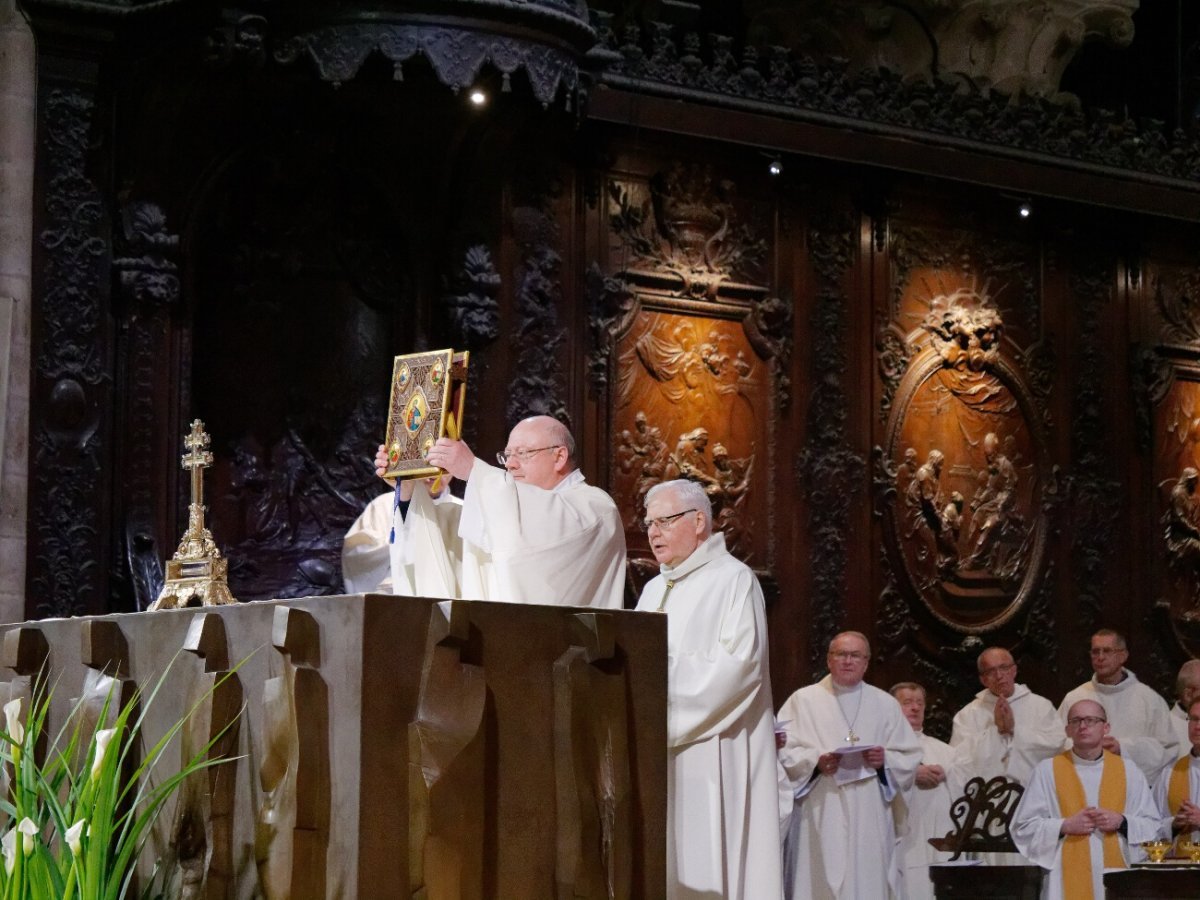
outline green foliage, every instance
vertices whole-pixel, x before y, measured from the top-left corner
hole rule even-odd
[[[146,715],[167,678],[172,662],[145,695],[139,690],[117,711],[119,682],[114,678],[97,721],[114,725],[86,734],[82,697],[46,748],[41,764],[34,753],[47,726],[53,690],[39,691],[26,711],[19,699],[4,705],[5,729],[0,734],[0,757],[10,785],[0,804],[0,810],[8,819],[8,829],[0,841],[3,863],[0,869],[0,900],[115,900],[129,896],[139,856],[166,801],[194,773],[230,760],[207,758],[224,733],[216,735],[177,771],[168,763],[162,769],[171,773],[155,782],[152,778],[166,748],[209,695],[203,696],[150,747],[142,749]]]

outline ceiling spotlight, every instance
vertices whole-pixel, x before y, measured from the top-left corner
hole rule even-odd
[[[1018,207],[1018,213],[1021,218],[1025,219],[1029,218],[1032,214],[1033,209],[1032,204],[1028,201],[1022,201]]]
[[[485,91],[476,87],[470,91],[468,98],[473,105],[477,106],[483,106],[487,101],[488,97]]]
[[[771,159],[768,165],[768,171],[771,176],[778,176],[782,174],[783,166],[782,160],[776,157]]]

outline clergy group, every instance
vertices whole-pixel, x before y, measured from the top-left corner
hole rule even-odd
[[[1145,840],[1193,835],[1200,842],[1200,661],[1189,661],[1180,672],[1174,709],[1130,670],[1125,638],[1106,628],[1091,637],[1092,678],[1068,693],[1057,707],[1019,682],[1016,662],[1006,647],[988,647],[976,659],[981,691],[955,715],[949,744],[924,734],[925,690],[917,681],[902,682],[886,692],[864,681],[872,658],[869,641],[861,632],[843,631],[828,643],[826,676],[789,696],[774,712],[763,592],[752,570],[729,553],[703,485],[683,479],[656,484],[646,493],[643,526],[660,572],[643,589],[636,609],[667,616],[667,899],[672,900],[831,900],[933,897],[932,867],[948,860],[927,842],[953,830],[949,809],[970,778],[1004,776],[1025,789],[1009,827],[1016,852],[985,854],[978,864],[1041,866],[1043,898],[1103,898],[1102,872],[1140,860]],[[347,591],[621,609],[626,577],[624,526],[614,501],[579,472],[573,436],[558,420],[538,415],[517,423],[494,466],[477,457],[464,441],[441,438],[426,455],[445,475],[436,480],[404,481],[369,505],[344,541],[343,568]],[[388,460],[381,446],[375,466],[382,477]],[[462,483],[461,500],[448,489],[452,479]]]

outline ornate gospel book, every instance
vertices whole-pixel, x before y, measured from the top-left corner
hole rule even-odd
[[[388,467],[384,477],[391,479],[404,479],[437,476],[442,470],[428,464],[424,456],[439,437],[459,438],[465,402],[469,353],[446,349],[396,356],[394,362],[385,444],[388,452]]]

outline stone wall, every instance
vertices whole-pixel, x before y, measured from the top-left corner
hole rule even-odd
[[[0,548],[0,621],[18,621],[24,618],[27,486],[29,373],[29,313],[32,237],[32,195],[35,130],[35,47],[33,33],[12,0],[0,0],[0,423]]]

